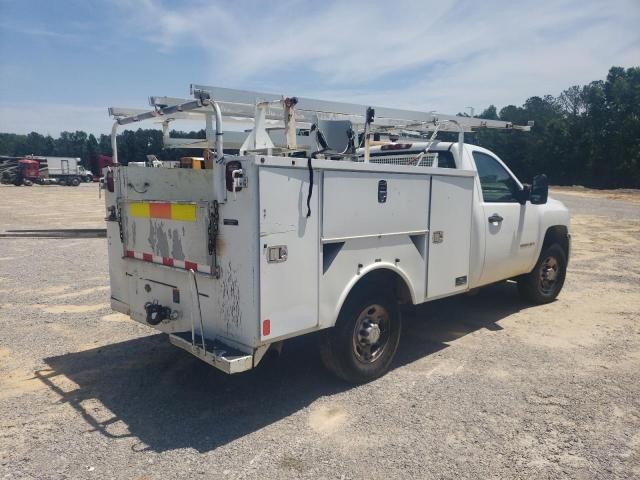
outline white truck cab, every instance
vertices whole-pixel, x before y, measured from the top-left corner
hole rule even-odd
[[[568,259],[569,251],[569,213],[566,207],[559,201],[547,198],[545,178],[537,178],[544,184],[539,186],[534,182],[534,188],[523,185],[505,164],[491,151],[477,146],[465,144],[462,157],[457,159],[457,164],[462,168],[476,171],[474,195],[473,225],[478,227],[472,230],[472,257],[476,266],[470,281],[472,288],[528,273],[533,269],[545,243],[559,243]],[[541,188],[543,192],[538,192],[536,187]]]
[[[500,159],[487,149],[464,143],[464,133],[479,128],[527,129],[509,123],[376,108],[265,94],[192,86],[195,100],[152,97],[153,110],[110,109],[115,118],[112,138],[115,166],[105,180],[112,308],[168,334],[172,343],[230,374],[254,368],[270,347],[278,347],[289,338],[322,329],[321,356],[328,369],[349,382],[366,382],[387,372],[399,342],[402,321],[398,304],[421,304],[502,280],[517,279],[519,291],[529,302],[544,303],[554,300],[563,286],[570,249],[568,210],[559,202],[549,199],[545,175],[535,177],[531,186],[523,185]],[[171,120],[196,117],[206,119],[207,140],[165,138],[166,146],[204,148],[209,169],[138,168],[118,166],[116,135],[119,126],[147,119],[161,120],[166,131]],[[222,117],[253,118],[254,127],[238,145],[238,155],[224,153]],[[437,142],[437,132],[458,131],[458,142]],[[269,131],[278,128],[287,144],[274,146]],[[308,134],[300,135],[302,125]]]

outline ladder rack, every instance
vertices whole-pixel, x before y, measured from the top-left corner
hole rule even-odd
[[[464,133],[483,128],[526,131],[530,130],[532,122],[525,126],[516,125],[510,122],[439,114],[434,112],[424,112],[313,99],[192,84],[190,90],[192,99],[161,96],[149,97],[152,110],[111,107],[108,113],[115,118],[112,134],[118,127],[144,120],[151,120],[162,123],[165,146],[169,148],[190,148],[205,149],[214,147],[214,139],[222,135],[222,127],[216,123],[217,135],[213,129],[213,117],[218,110],[225,122],[237,125],[252,126],[239,151],[263,151],[272,152],[276,150],[292,151],[308,149],[299,147],[296,138],[296,129],[309,129],[320,120],[346,120],[351,121],[355,134],[365,134],[365,161],[367,161],[369,140],[375,133],[404,138],[425,138],[432,142],[436,132],[457,132],[461,148],[464,141]],[[169,138],[169,123],[175,120],[202,120],[203,116],[206,123],[206,139]],[[269,135],[274,130],[284,130],[286,147],[275,147]],[[375,113],[375,117],[367,116],[371,107]],[[229,130],[226,134],[239,134]]]
[[[375,120],[374,125],[382,129],[399,128],[428,132],[432,131],[437,123],[452,121],[459,123],[468,132],[478,128],[512,129],[526,131],[530,130],[531,125],[523,126],[515,125],[511,122],[439,114],[434,112],[423,112],[340,102],[329,101],[299,97],[294,97],[298,99],[295,107],[297,120],[313,122],[316,116],[326,119],[351,120],[354,125],[364,125],[367,108],[372,107],[375,111]],[[228,103],[235,106],[245,106],[249,118],[255,105],[262,102],[269,102],[275,108],[266,118],[282,119],[282,109],[278,110],[277,103],[284,97],[280,95],[247,91],[219,87],[196,85],[191,84],[191,94],[197,96],[201,91],[209,94],[211,98],[222,104]],[[448,131],[459,131],[456,127]],[[157,99],[166,97],[151,97]],[[439,131],[444,131],[442,126]],[[170,99],[176,101],[182,99]],[[226,107],[222,107],[224,112]]]

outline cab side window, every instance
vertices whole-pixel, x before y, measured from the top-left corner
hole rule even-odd
[[[495,203],[514,202],[518,202],[516,195],[519,189],[518,185],[511,175],[508,173],[500,163],[490,156],[480,152],[474,151],[473,156],[479,176],[483,195],[484,202]]]

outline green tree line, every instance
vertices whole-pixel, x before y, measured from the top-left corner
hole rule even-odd
[[[640,188],[640,67],[628,68],[612,67],[605,80],[594,81],[585,86],[571,86],[558,96],[530,97],[520,108],[510,104],[499,111],[492,105],[478,115],[483,118],[504,120],[523,125],[528,121],[535,121],[531,133],[525,133],[482,130],[474,134],[475,143],[490,149],[506,161],[510,168],[522,179],[531,179],[536,173],[546,173],[554,185],[581,185],[599,188]]]
[[[488,148],[498,154],[522,180],[529,181],[536,173],[546,173],[554,185],[581,185],[598,188],[640,188],[640,67],[625,68],[611,67],[605,80],[598,80],[582,86],[572,86],[556,97],[550,95],[529,97],[522,106],[509,105],[498,110],[493,104],[481,112],[480,118],[507,120],[525,126],[529,120],[535,122],[531,132],[481,130],[465,137],[467,141]],[[57,139],[34,132],[27,135],[0,133],[0,154],[12,156],[34,155],[80,157],[88,168],[98,154],[111,155],[110,136],[102,134],[97,138],[82,131],[62,132]],[[175,159],[187,153],[179,151],[163,149],[161,131],[154,129],[124,130],[118,137],[118,154],[121,162],[144,161],[149,153],[163,159]],[[172,132],[172,135],[203,138],[204,131],[194,132]]]
[[[0,155],[18,157],[29,155],[42,156],[60,156],[81,158],[83,166],[90,168],[95,158],[99,155],[112,156],[111,135],[102,134],[97,138],[92,134],[88,134],[83,131],[69,132],[63,131],[57,139],[49,135],[44,136],[36,132],[32,132],[26,135],[7,133],[0,133]],[[136,130],[124,130],[117,138],[119,159],[121,163],[126,164],[131,161],[145,161],[147,155],[156,155],[159,159],[174,160],[181,156],[190,155],[187,151],[163,148],[162,131],[155,129],[140,129]],[[192,138],[205,138],[204,130],[188,132],[171,131],[169,135],[174,136]]]

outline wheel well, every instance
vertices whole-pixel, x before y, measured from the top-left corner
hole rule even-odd
[[[404,278],[396,272],[385,268],[380,268],[367,273],[353,286],[348,296],[363,289],[368,289],[370,288],[383,290],[388,289],[393,293],[393,297],[400,303],[413,303],[411,292]]]
[[[566,226],[562,225],[554,226],[548,228],[545,234],[544,242],[542,247],[543,249],[555,243],[557,243],[563,250],[568,259],[569,253],[569,243],[568,230]]]

